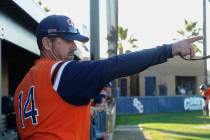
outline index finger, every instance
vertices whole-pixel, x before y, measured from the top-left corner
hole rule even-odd
[[[192,43],[199,40],[203,40],[204,38],[204,36],[197,36],[189,38],[186,40],[189,41],[191,43]]]

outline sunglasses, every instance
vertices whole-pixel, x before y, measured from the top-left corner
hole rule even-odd
[[[196,57],[192,58],[189,56],[183,57],[185,56],[179,55],[182,59],[190,61],[193,60],[204,60],[210,58],[210,55],[205,56],[201,56],[194,58]]]
[[[59,36],[61,34],[79,34],[79,30],[76,28],[70,27],[72,28],[68,28],[68,30],[63,31],[65,30],[61,31],[63,30],[60,31],[56,29],[48,29],[47,33],[46,30],[43,34],[46,36]]]

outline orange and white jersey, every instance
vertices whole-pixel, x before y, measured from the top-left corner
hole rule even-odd
[[[55,78],[55,85],[51,85],[51,73],[53,73],[53,66],[57,65],[55,61],[47,60],[39,60],[35,66],[31,68],[18,87],[16,91],[14,100],[15,106],[15,110],[17,118],[16,120],[18,128],[18,131],[22,140],[57,140],[86,140],[90,137],[89,134],[90,121],[89,104],[81,106],[76,106],[68,103],[62,99],[56,91],[56,83],[58,79]],[[60,70],[63,68],[61,66]]]

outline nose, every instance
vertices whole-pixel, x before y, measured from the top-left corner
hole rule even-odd
[[[74,50],[77,50],[77,46],[75,42],[73,41],[71,45],[73,47],[70,47]]]

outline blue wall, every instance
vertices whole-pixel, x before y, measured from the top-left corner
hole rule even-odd
[[[200,96],[157,96],[143,97],[137,96],[139,97],[117,97],[116,102],[117,111],[117,115],[134,114],[147,114],[152,113],[171,112],[180,112],[194,110],[201,110],[204,102],[202,97]]]

